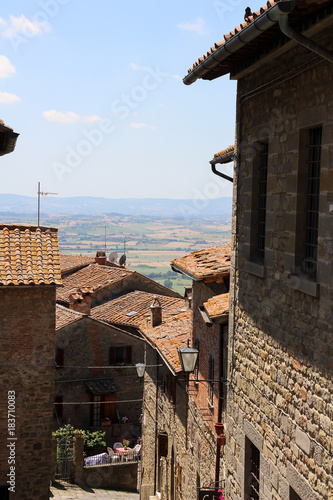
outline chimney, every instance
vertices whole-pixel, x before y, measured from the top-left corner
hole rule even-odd
[[[91,296],[92,292],[91,288],[86,287],[84,288],[78,288],[77,291],[69,296],[69,309],[88,315],[90,314],[92,297]]]
[[[162,307],[156,295],[155,295],[152,303],[150,307],[151,309],[151,321],[152,327],[154,327],[159,326],[162,322]]]
[[[185,304],[185,308],[187,309],[191,309],[192,305],[192,287],[184,287],[185,289],[184,296]]]
[[[105,251],[97,251],[96,253],[95,262],[101,265],[104,265],[106,262],[106,256]]]

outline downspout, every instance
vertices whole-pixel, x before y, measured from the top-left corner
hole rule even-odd
[[[325,48],[321,46],[312,40],[306,37],[289,26],[288,21],[288,13],[281,13],[279,19],[279,26],[283,34],[312,51],[331,62],[333,62],[333,53]]]
[[[224,378],[224,369],[223,356],[224,334],[224,326],[222,326],[220,330],[220,344],[219,348],[220,366],[220,374],[219,387],[218,392],[219,390],[218,409],[217,422],[222,424],[222,412],[223,390],[223,385],[222,381]],[[216,452],[216,461],[215,466],[216,464],[215,475],[215,483],[217,489],[219,487],[220,473],[219,475],[220,467],[220,463],[221,449],[217,439]]]
[[[233,182],[233,178],[216,170],[216,164],[211,164],[211,168],[213,173],[231,182]]]

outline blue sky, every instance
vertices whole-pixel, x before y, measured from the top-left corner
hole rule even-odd
[[[209,161],[215,153],[234,143],[236,83],[227,76],[211,82],[200,80],[187,87],[181,82],[189,67],[217,41],[242,21],[248,3],[241,0],[127,0],[98,0],[94,3],[86,0],[13,0],[2,4],[0,15],[0,119],[20,133],[15,152],[1,158],[1,192],[35,196],[39,180],[44,191],[57,192],[59,196],[101,196],[111,198],[186,198],[231,196],[231,184],[211,174]],[[255,0],[250,4],[253,11],[264,2]]]

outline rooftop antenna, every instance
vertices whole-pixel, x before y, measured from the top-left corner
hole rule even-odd
[[[37,224],[39,228],[40,224],[40,196],[55,195],[59,194],[58,193],[46,192],[41,191],[40,188],[40,182],[38,182],[38,224]]]

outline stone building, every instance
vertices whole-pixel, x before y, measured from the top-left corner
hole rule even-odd
[[[187,430],[188,411],[186,383],[186,378],[182,372],[177,350],[186,346],[192,330],[192,317],[191,310],[185,310],[170,318],[165,321],[163,307],[155,303],[152,307],[152,315],[156,314],[154,326],[143,328],[144,336],[147,342],[145,363],[143,415],[142,436],[142,471],[140,495],[141,500],[147,500],[161,498],[161,500],[190,498],[188,471],[191,458],[190,448],[191,444]]]
[[[111,446],[114,442],[125,439],[136,441],[141,434],[142,385],[138,381],[134,364],[144,362],[144,341],[136,336],[92,318],[84,313],[57,305],[56,314],[56,367],[54,429],[69,423],[78,429],[106,430],[107,445]]]
[[[61,283],[57,230],[41,227],[0,225],[0,389],[0,434],[1,438],[0,457],[0,497],[4,499],[43,500],[49,498],[49,486],[51,474],[51,463],[50,459],[54,385],[55,306],[56,289]]]
[[[209,80],[228,74],[238,81],[237,94],[236,152],[234,184],[233,231],[230,301],[229,362],[229,383],[226,436],[227,499],[326,500],[333,498],[332,436],[333,432],[332,395],[333,297],[332,293],[333,135],[333,56],[333,6],[331,1],[270,1],[260,11],[246,14],[246,21],[229,33],[189,70],[183,82],[191,85],[198,77]]]
[[[184,257],[173,260],[171,264],[172,269],[183,274],[192,279],[192,329],[191,334],[192,346],[198,349],[199,353],[197,364],[194,374],[190,376],[189,391],[189,412],[187,425],[191,443],[189,465],[187,476],[191,478],[189,491],[192,498],[196,498],[196,490],[216,490],[224,484],[223,446],[217,436],[216,424],[221,424],[225,424],[226,396],[226,376],[227,364],[229,293],[230,267],[230,243],[194,252]],[[219,425],[219,433],[223,434],[222,426]]]

